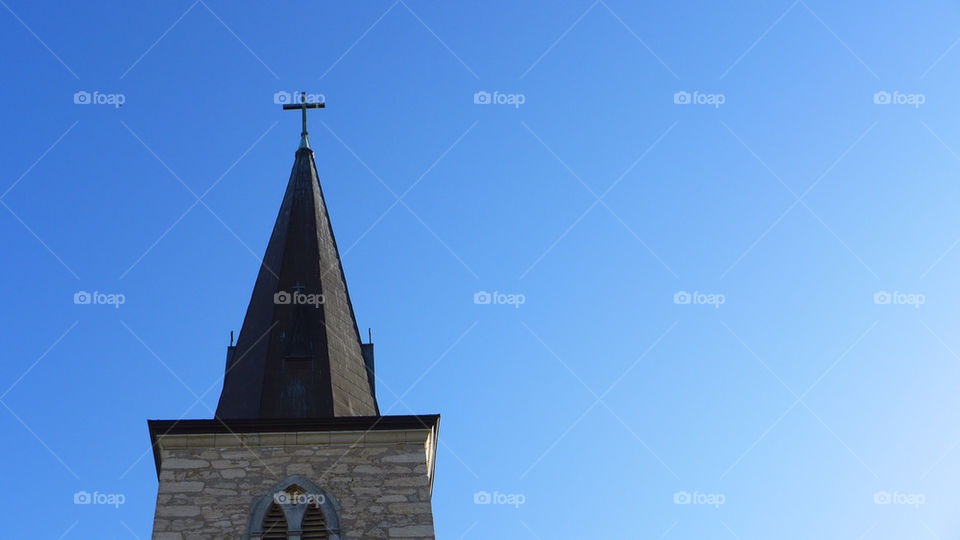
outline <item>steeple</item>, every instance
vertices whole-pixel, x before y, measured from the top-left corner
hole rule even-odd
[[[283,107],[302,109],[303,118],[301,140],[276,222],[270,238],[236,345],[228,349],[225,379],[216,415],[220,419],[254,419],[315,418],[379,415],[372,380],[372,347],[362,344],[329,216],[319,181],[313,152],[308,143],[305,117],[307,108],[321,108],[324,104],[310,104],[301,99],[301,104]]]
[[[153,538],[434,538],[432,496],[440,415],[380,416],[375,396],[373,340],[362,344],[306,129],[306,108],[316,108],[301,98],[299,107],[303,120],[301,141],[237,342],[230,336],[223,389],[213,420],[149,420],[148,424],[159,484]],[[360,468],[337,463],[364,463]],[[380,504],[392,500],[403,504]]]

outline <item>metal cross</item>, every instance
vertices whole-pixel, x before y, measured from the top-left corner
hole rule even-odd
[[[302,124],[301,141],[300,148],[309,148],[307,136],[308,136],[307,125],[307,109],[321,108],[325,108],[325,103],[308,103],[306,100],[306,92],[300,92],[300,104],[285,104],[281,106],[285,110],[299,109],[302,113]]]

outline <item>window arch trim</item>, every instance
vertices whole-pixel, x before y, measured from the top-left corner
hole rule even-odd
[[[319,506],[325,518],[327,528],[329,532],[329,540],[341,540],[341,534],[339,516],[340,506],[335,497],[304,476],[300,475],[292,475],[273,486],[269,493],[255,501],[251,510],[248,532],[245,536],[245,540],[260,540],[264,532],[262,528],[264,519],[270,507],[275,501],[275,494],[282,492],[295,485],[302,488],[311,494],[322,495],[322,501]],[[304,504],[278,503],[285,515],[288,527],[288,540],[299,540],[302,533],[302,522],[308,506]]]

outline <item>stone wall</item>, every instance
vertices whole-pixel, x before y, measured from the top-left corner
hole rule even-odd
[[[173,540],[243,538],[248,531],[252,506],[258,499],[271,494],[274,485],[293,475],[303,475],[334,497],[340,508],[341,538],[434,538],[431,502],[432,453],[428,439],[367,434],[369,440],[375,435],[386,441],[356,440],[352,444],[340,443],[296,441],[296,434],[276,434],[279,438],[243,435],[243,440],[234,437],[236,444],[227,444],[217,435],[164,436],[159,442],[161,466],[154,530],[154,539]]]

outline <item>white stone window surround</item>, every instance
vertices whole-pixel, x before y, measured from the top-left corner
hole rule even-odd
[[[274,495],[283,491],[295,485],[300,487],[312,494],[319,494],[323,496],[323,501],[319,506],[325,518],[330,540],[341,540],[341,535],[339,517],[340,507],[335,497],[302,475],[292,475],[275,485],[269,493],[255,501],[251,510],[250,525],[244,540],[260,540],[263,534],[262,526],[265,517],[270,507],[275,501]],[[302,521],[308,505],[280,504],[281,508],[284,512],[288,525],[287,536],[288,540],[300,540]]]

